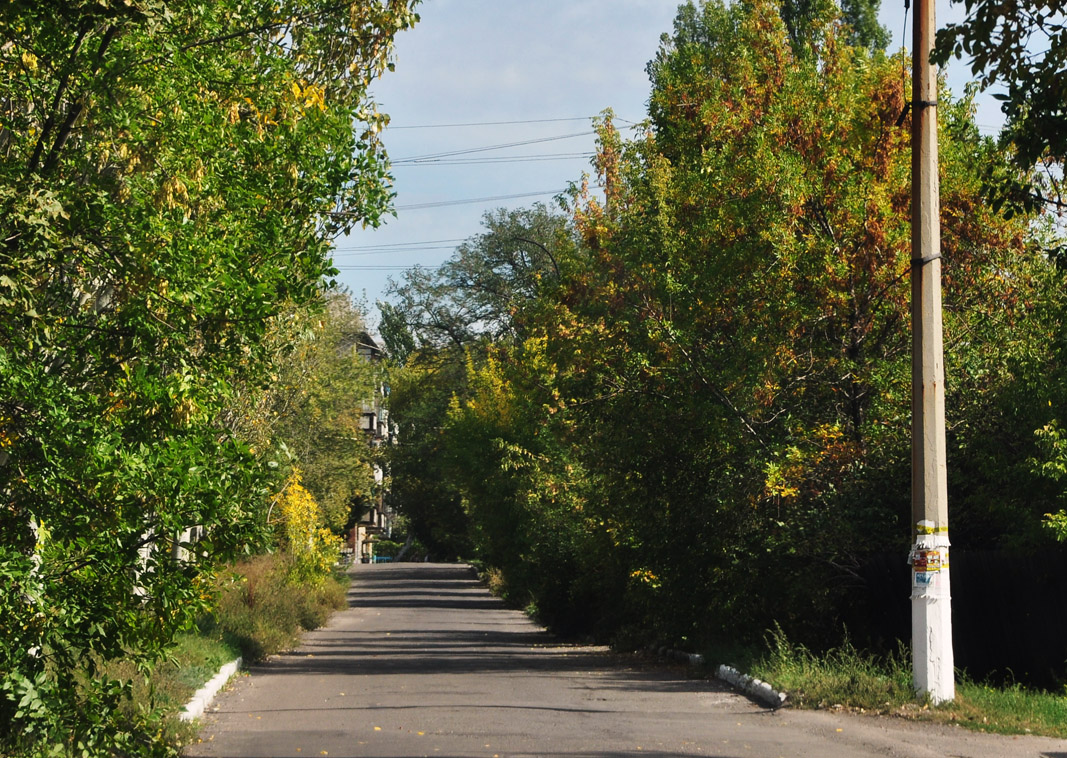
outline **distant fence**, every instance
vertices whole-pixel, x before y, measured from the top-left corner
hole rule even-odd
[[[1067,682],[1067,548],[1026,552],[952,549],[950,558],[954,662],[978,680],[987,677],[1059,689]],[[881,647],[891,647],[895,640],[911,640],[910,568],[905,555],[879,554],[867,557],[859,570],[862,589],[849,597],[856,600],[844,619],[854,639]]]

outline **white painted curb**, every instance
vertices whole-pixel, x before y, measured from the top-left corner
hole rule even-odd
[[[196,692],[179,717],[183,721],[192,721],[202,716],[212,699],[241,667],[243,658],[238,658],[222,666],[216,675]]]
[[[732,667],[725,665],[720,665],[717,671],[717,677],[725,681],[768,707],[777,709],[783,706],[787,699],[786,693],[776,691],[769,685],[762,681],[741,673]]]

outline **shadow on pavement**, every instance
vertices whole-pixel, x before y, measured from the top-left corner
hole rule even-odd
[[[441,610],[440,616],[419,615],[429,621],[427,629],[401,628],[389,632],[327,629],[309,635],[301,648],[273,659],[268,666],[274,674],[328,676],[357,675],[367,677],[399,675],[427,676],[473,673],[520,673],[547,676],[577,672],[596,675],[598,686],[606,690],[685,692],[729,691],[726,687],[710,681],[678,679],[678,670],[666,671],[660,663],[645,665],[633,657],[616,655],[605,648],[564,642],[543,631],[534,631],[520,612],[507,610],[502,601],[488,596],[484,587],[465,566],[428,567],[420,564],[381,564],[355,567],[348,601],[354,608],[412,608]],[[461,629],[457,620],[474,621],[469,612],[477,612],[479,629]],[[434,619],[442,622],[442,628],[430,628]]]

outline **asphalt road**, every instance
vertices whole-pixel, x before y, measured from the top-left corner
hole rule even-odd
[[[335,615],[327,627],[308,634],[301,648],[255,667],[218,698],[202,724],[201,742],[187,750],[187,756],[332,758],[422,756],[497,758],[524,756],[661,756],[866,758],[1019,757],[1067,758],[1067,741],[975,734],[959,728],[922,725],[895,719],[793,711],[768,711],[713,681],[686,679],[683,669],[641,664],[596,647],[559,644],[520,613],[507,609],[487,593],[466,567],[434,564],[382,564],[355,568],[350,609]]]

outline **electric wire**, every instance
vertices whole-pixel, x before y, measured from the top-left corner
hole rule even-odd
[[[389,248],[410,247],[428,245],[436,245],[444,243],[462,242],[466,238],[450,238],[448,239],[440,239],[411,242],[391,243],[349,246],[344,249],[349,250],[375,250]]]
[[[475,153],[548,142],[593,135],[596,131],[590,131],[532,139],[466,149],[395,159],[391,162],[393,166],[406,163],[414,163]]]
[[[457,128],[491,126],[515,125],[583,121],[590,121],[597,116],[580,116],[577,117],[513,120],[453,123],[404,125],[399,126],[389,125],[386,129],[391,130],[428,129]],[[636,122],[614,116],[613,120],[632,125]]]
[[[396,206],[396,211],[409,210],[416,210],[497,201],[551,195],[558,195],[566,191],[566,187],[562,189],[549,190],[474,198],[430,202]]]
[[[399,247],[387,250],[359,251],[353,252],[340,249],[334,249],[334,257],[355,257],[362,256],[395,255],[402,254],[406,255],[445,250],[454,250],[456,245],[441,245],[439,246],[417,247]]]
[[[487,165],[551,161],[585,159],[593,158],[595,152],[577,152],[575,153],[540,154],[524,156],[504,156],[462,159],[464,158],[433,160],[423,160],[393,165],[400,168],[436,166],[454,166]]]
[[[437,270],[441,268],[443,264],[431,266],[416,264],[414,265],[384,265],[380,266],[370,265],[338,265],[334,267],[340,271],[404,271],[415,268],[426,270]]]

